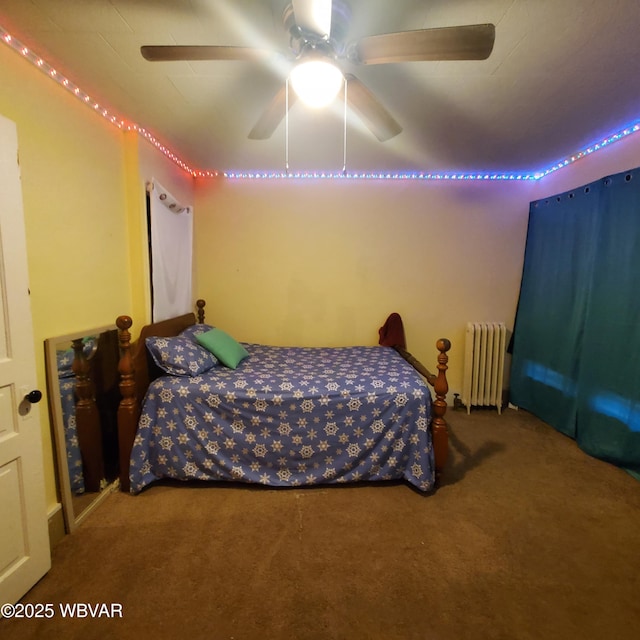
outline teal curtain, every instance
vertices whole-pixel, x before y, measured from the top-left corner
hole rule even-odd
[[[640,473],[640,169],[634,169],[531,204],[522,283],[514,332],[511,378],[511,402],[530,411],[575,440],[586,453]]]

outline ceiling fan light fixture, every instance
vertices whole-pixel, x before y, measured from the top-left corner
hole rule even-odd
[[[313,60],[304,60],[296,65],[290,73],[289,80],[294,91],[300,100],[305,104],[313,108],[322,108],[328,106],[336,97],[342,86],[344,79],[342,72],[335,64],[327,60],[311,59]]]

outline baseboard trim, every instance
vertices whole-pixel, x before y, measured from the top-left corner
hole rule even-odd
[[[58,503],[49,510],[47,515],[48,519],[49,539],[51,552],[54,548],[65,536],[66,534],[64,516],[61,503]]]

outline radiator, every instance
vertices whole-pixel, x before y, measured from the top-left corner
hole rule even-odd
[[[468,322],[466,333],[462,402],[466,407],[469,414],[472,406],[496,406],[500,415],[502,406],[502,394],[506,340],[506,331],[505,324],[501,322]]]

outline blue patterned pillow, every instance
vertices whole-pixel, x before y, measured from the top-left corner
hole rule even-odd
[[[146,345],[154,361],[162,370],[171,375],[180,376],[196,376],[207,371],[219,363],[217,358],[185,336],[175,337],[152,337],[146,338]]]
[[[190,339],[197,345],[196,336],[207,332],[214,328],[210,325],[206,324],[195,324],[188,327],[182,331],[179,335]]]

